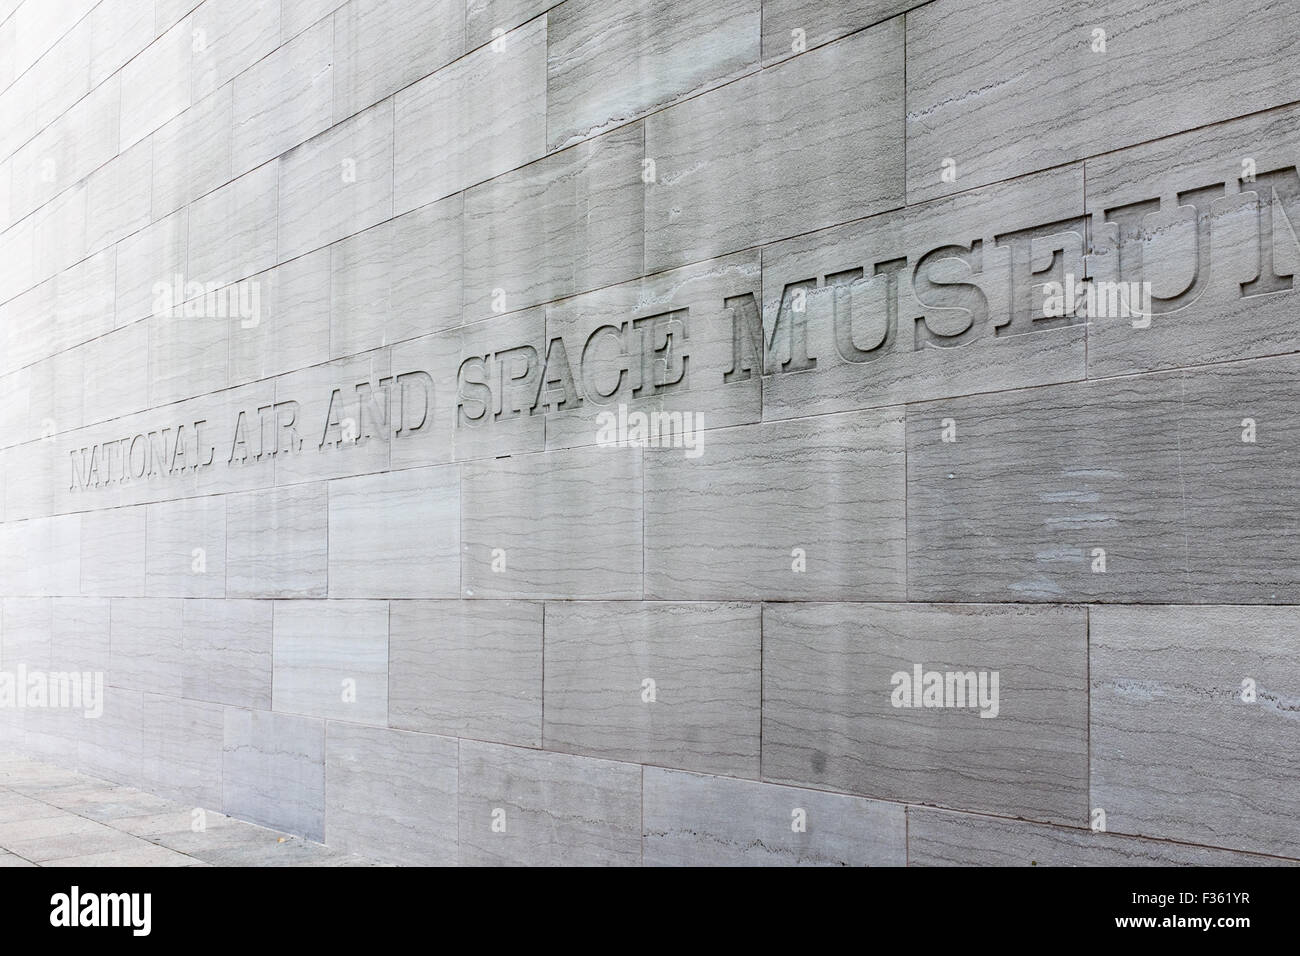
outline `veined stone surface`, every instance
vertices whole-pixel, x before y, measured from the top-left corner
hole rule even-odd
[[[1213,866],[1257,866],[1288,865],[1287,860],[1164,841],[1148,840],[1082,829],[1068,829],[974,814],[910,807],[908,811],[909,865],[918,866]]]
[[[909,14],[908,73],[908,199],[912,200],[976,186],[1241,115],[1233,94],[1249,90],[1256,110],[1291,102],[1300,94],[1300,79],[1290,67],[1292,52],[1283,37],[1294,33],[1296,9],[1279,10],[1266,0],[1253,0],[1212,8],[1171,0],[1108,0],[1084,19],[1055,0],[1005,0],[992,4],[971,0],[940,0]],[[1251,42],[1242,25],[1266,18],[1274,25],[1264,43]],[[941,174],[946,157],[957,163],[958,178],[946,183]]]
[[[903,806],[844,795],[647,767],[644,791],[644,864],[670,866],[848,865],[904,865],[906,854],[906,825]]]
[[[397,94],[395,104],[394,212],[413,209],[528,163],[545,154],[547,20],[539,17]]]
[[[1300,699],[1300,678],[1290,641],[1296,615],[1294,608],[1216,607],[1099,608],[1092,616],[1092,803],[1106,809],[1111,832],[1166,836],[1173,839],[1295,857],[1300,838],[1294,825],[1293,792],[1274,792],[1262,781],[1295,775],[1297,703]],[[1213,789],[1204,788],[1205,767],[1216,767]],[[1153,645],[1164,649],[1158,663],[1148,651]]]
[[[544,746],[549,749],[656,764],[671,762],[695,769],[755,778],[759,768],[759,709],[755,704],[761,657],[759,608],[753,605],[641,604],[630,602],[557,602],[549,608],[545,627],[555,636],[547,643],[544,676]]]
[[[894,409],[742,426],[698,433],[700,456],[669,447],[646,450],[646,591],[656,599],[716,599],[741,596],[753,599],[796,600],[900,599],[903,595],[904,491],[903,423]],[[608,456],[633,454],[628,449],[595,449]]]
[[[981,397],[910,406],[908,416],[909,597],[948,600],[1086,600],[1145,603],[1286,603],[1297,598],[1295,537],[1273,531],[1289,524],[1285,502],[1291,499],[1298,450],[1289,416],[1280,412],[1292,391],[1297,367],[1294,356],[1231,364],[1003,394],[990,403]]]
[[[458,743],[455,739],[333,722],[328,727],[326,742],[326,842],[341,849],[354,851],[377,845],[392,846],[391,860],[412,865],[455,865],[457,852]]]
[[[641,769],[638,765],[461,740],[460,763],[460,865],[524,864],[541,865],[628,865],[640,862]]]
[[[1081,825],[1087,813],[1087,635],[1084,609],[970,605],[832,604],[770,604],[764,611],[764,680],[763,779],[774,782],[810,785],[903,802],[969,807],[1007,816]],[[925,688],[932,673],[943,682],[933,697]]]
[[[535,747],[542,746],[542,656],[543,604],[527,602],[465,601],[395,601],[390,603],[389,640],[389,725],[396,728]]]
[[[606,126],[627,120],[707,85],[714,85],[757,67],[761,0],[726,0],[706,5],[643,4],[632,0],[615,0],[609,3],[561,5],[548,15],[546,104],[548,145],[554,148],[589,136]]]
[[[820,48],[653,115],[645,121],[645,155],[656,162],[656,178],[646,189],[646,265],[650,271],[701,260],[902,205],[904,185],[902,181],[902,21],[896,19],[834,45]]]
[[[268,711],[271,705],[272,634],[273,602],[248,600],[189,600],[182,602],[183,692],[184,698]]]
[[[272,709],[279,712],[381,725],[387,724],[388,607],[385,601],[285,601],[274,604],[273,643]]]
[[[255,823],[272,819],[283,821],[282,828],[316,840],[323,839],[325,802],[325,721],[312,718],[227,707],[224,711],[222,761],[222,803],[235,815]]]
[[[1300,596],[1300,431],[1294,411],[1300,371],[1300,71],[1294,3],[1034,0],[0,0],[0,675],[76,680],[85,700],[20,707],[0,690],[0,744],[60,767],[244,820],[202,838],[174,820],[52,834],[41,816],[11,820],[3,835],[38,859],[239,862],[253,823],[293,835],[266,863],[307,858],[300,836],[387,862],[418,865],[1253,865],[1298,863],[1293,618]]]

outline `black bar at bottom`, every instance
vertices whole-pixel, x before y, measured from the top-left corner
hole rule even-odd
[[[713,932],[736,941],[757,931],[767,947],[780,948],[783,925],[799,935],[812,927],[828,943],[844,932],[855,947],[904,933],[926,951],[958,951],[991,943],[1128,938],[1139,945],[1200,939],[1222,948],[1277,941],[1293,949],[1300,929],[1295,902],[1300,883],[1293,869],[910,869],[845,872],[627,872],[488,870],[437,872],[414,868],[0,869],[0,891],[6,928],[19,935],[79,936],[79,943],[112,937],[115,943],[284,943],[300,946],[317,940],[335,950],[353,941],[371,947],[390,932],[428,941],[432,929],[447,947],[501,942],[504,935],[558,943],[602,929],[627,937],[677,946],[695,932]],[[799,948],[815,942],[804,935]]]

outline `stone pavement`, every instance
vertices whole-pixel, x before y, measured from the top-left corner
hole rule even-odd
[[[0,752],[0,866],[379,866],[375,861],[206,810],[202,814],[202,829],[196,829],[196,809],[148,793],[7,752]]]

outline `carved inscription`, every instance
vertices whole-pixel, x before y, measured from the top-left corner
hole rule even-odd
[[[1295,237],[1300,220],[1300,172],[1293,166],[1259,172],[1251,182],[1209,184],[1107,209],[1095,214],[988,232],[988,238],[946,243],[918,252],[886,247],[855,262],[834,262],[781,285],[766,322],[757,289],[719,296],[703,319],[684,306],[662,305],[651,314],[615,318],[593,328],[458,358],[451,429],[484,429],[502,421],[610,406],[687,391],[694,386],[723,387],[762,377],[859,367],[933,349],[994,348],[1012,338],[1093,322],[1076,293],[1075,262],[1117,282],[1136,286],[1153,279],[1144,260],[1158,223],[1179,212],[1184,262],[1158,261],[1161,272],[1176,268],[1183,284],[1144,298],[1144,314],[1132,323],[1136,331],[1193,305],[1210,287],[1240,299],[1294,291],[1294,277],[1282,267],[1295,251],[1274,248],[1282,236]],[[204,419],[181,422],[70,449],[70,490],[75,491],[220,467],[233,467],[401,438],[430,428],[437,376],[454,374],[448,369],[420,370],[332,388],[323,421],[304,421],[302,405],[288,400],[240,411],[222,428]],[[1253,236],[1216,236],[1210,204],[1228,194],[1230,185],[1255,208]],[[1212,260],[1232,241],[1253,243],[1246,253],[1250,276],[1214,271]],[[720,343],[711,364],[692,357],[692,321],[713,323],[721,315],[730,348],[712,325],[694,329]],[[1043,289],[1069,289],[1069,295],[1045,298]]]
[[[886,248],[861,262],[826,262],[827,268],[781,285],[779,301],[765,319],[757,291],[727,296],[720,304],[730,319],[730,360],[723,368],[691,368],[689,308],[598,327],[580,343],[557,340],[467,357],[458,371],[456,428],[483,427],[507,418],[569,410],[584,404],[614,405],[660,392],[688,388],[689,376],[713,376],[725,384],[795,373],[816,373],[826,365],[865,366],[932,349],[993,348],[1010,339],[1119,316],[1136,329],[1193,306],[1214,283],[1240,298],[1292,290],[1294,278],[1277,265],[1276,236],[1295,236],[1300,222],[1300,176],[1292,166],[1257,174],[1253,183],[1240,183],[1240,192],[1255,196],[1258,226],[1249,256],[1259,263],[1254,275],[1237,277],[1211,267],[1215,247],[1243,237],[1214,236],[1210,203],[1227,192],[1223,183],[1174,192],[1172,203],[1191,213],[1182,245],[1188,249],[1188,262],[1160,262],[1160,268],[1189,276],[1181,289],[1148,295],[1133,291],[1151,287],[1142,252],[1159,230],[1147,218],[1168,211],[1159,197],[1104,210],[1090,225],[1088,216],[1058,219],[1023,228],[991,229],[991,244],[980,238],[914,251]],[[1085,236],[1117,235],[1105,250],[1090,248]],[[1127,307],[1141,303],[1140,315]],[[1290,229],[1274,228],[1282,220]]]
[[[687,349],[686,308],[596,327],[581,344],[577,369],[571,364],[568,349],[562,337],[551,338],[543,350],[527,345],[463,359],[458,372],[456,427],[468,427],[541,412],[575,409],[587,403],[606,405],[687,387],[689,360]]]
[[[429,422],[433,397],[433,379],[427,372],[416,370],[331,390],[324,423],[303,422],[300,402],[289,400],[237,411],[227,433],[221,434],[206,420],[183,422],[71,449],[70,492],[179,475],[219,466],[246,466],[310,452],[400,438],[422,431]]]

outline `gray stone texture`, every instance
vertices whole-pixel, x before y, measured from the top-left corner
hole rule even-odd
[[[705,259],[903,205],[903,23],[897,19],[730,84],[652,115],[645,122],[645,157],[654,160],[656,179],[646,187],[646,267],[652,271]]]
[[[272,601],[229,600],[188,600],[182,602],[182,688],[185,699],[218,703],[249,709],[270,710],[272,667]]]
[[[324,483],[312,483],[264,492],[232,496],[228,512],[227,595],[231,597],[324,597],[326,593],[328,532],[327,490]]]
[[[273,637],[272,707],[273,711],[379,725],[387,724],[388,604],[383,601],[281,601],[274,604]]]
[[[764,0],[762,5],[763,55],[765,61],[774,61],[794,55],[798,52],[832,41],[921,5],[924,0],[845,0],[831,5],[816,0]]]
[[[1060,827],[994,817],[915,807],[907,808],[908,864],[914,866],[1100,866],[1112,867],[1247,866],[1287,865],[1284,860],[1167,841],[1148,840],[1085,829]]]
[[[1293,607],[1105,607],[1094,610],[1091,623],[1091,798],[1093,806],[1105,808],[1109,830],[1295,857],[1299,848],[1294,791],[1276,789],[1269,781],[1292,778],[1296,772],[1295,724],[1300,678],[1292,642],[1297,614]]]
[[[462,740],[460,747],[460,865],[520,865],[611,866],[639,864],[641,857],[641,767],[636,765]]]
[[[351,853],[379,846],[389,847],[389,858],[399,864],[433,866],[455,865],[457,857],[458,742],[451,738],[330,722],[326,733],[326,844]]]
[[[325,724],[320,719],[225,707],[222,754],[222,809],[236,817],[278,828],[319,841],[323,839],[325,810]]]
[[[656,866],[759,866],[782,865],[821,866],[902,866],[906,861],[907,837],[904,806],[844,795],[647,767],[644,788],[644,864]]]
[[[466,190],[463,226],[465,266],[463,277],[463,315],[466,320],[482,319],[496,311],[512,311],[633,278],[642,272],[646,236],[645,187],[642,181],[642,161],[645,155],[644,130],[638,123],[598,136]]]
[[[952,600],[1283,603],[1297,600],[1295,536],[1277,533],[1294,492],[1298,447],[1285,412],[1297,368],[1294,356],[1161,373],[909,406],[908,415],[908,582],[910,598]],[[945,423],[953,423],[955,441],[944,441]]]
[[[538,159],[545,153],[547,18],[538,18],[398,93],[395,99],[395,155],[394,212],[401,212],[424,205]]]
[[[495,597],[640,598],[642,589],[641,449],[584,448],[541,455],[522,455],[462,466],[462,592],[465,597]]]
[[[224,732],[223,708],[219,705],[148,694],[144,694],[142,709],[142,755],[145,786],[149,791],[199,807],[213,809],[221,806],[222,798],[221,786]]]
[[[460,568],[460,475],[457,466],[443,466],[340,479],[329,483],[329,589],[331,597],[433,598],[458,596]]]
[[[780,600],[901,599],[904,595],[904,488],[903,423],[896,408],[883,411],[826,416],[705,431],[698,438],[703,450],[697,458],[672,447],[645,451],[645,569],[647,597],[699,600],[733,597]],[[597,449],[608,455],[630,455],[628,449]]]
[[[646,4],[631,0],[612,0],[608,3],[559,5],[548,17],[546,107],[548,145],[552,148],[590,136],[609,125],[625,121],[688,94],[717,85],[734,76],[757,69],[761,0],[723,0],[710,4]]]
[[[764,607],[763,780],[848,791],[896,801],[982,809],[996,814],[1080,825],[1086,820],[1088,767],[1087,627],[1084,609],[945,605],[776,604]],[[899,707],[892,676],[901,673],[910,680],[917,665],[925,672],[997,672],[999,709],[990,720],[968,698],[965,706]]]
[[[547,608],[546,625],[544,745],[547,749],[756,778],[759,768],[760,619],[757,605],[643,604],[632,602],[555,602]]]
[[[1252,0],[1211,9],[1169,0],[1114,0],[1084,19],[1048,0],[939,0],[908,15],[908,199],[914,200],[984,184],[1241,115],[1238,96],[1249,90],[1252,111],[1279,105],[1300,98],[1300,79],[1290,67],[1292,52],[1283,37],[1295,28],[1296,9],[1278,10],[1266,0]],[[943,159],[954,158],[958,175],[953,183],[941,180]],[[1269,37],[1256,40],[1247,23],[1270,22]]]
[[[505,601],[489,602],[467,601],[395,601],[390,603],[389,636],[389,725],[396,728],[535,747],[542,745],[543,636],[543,605],[536,603]]]
[[[1298,862],[1293,632],[1300,598],[1297,277],[1300,273],[1300,80],[1294,3],[1107,0],[1086,11],[1051,0],[0,0],[0,666],[103,676],[102,716],[67,707],[0,706],[0,745],[52,765],[49,783],[23,758],[0,757],[0,802],[22,796],[0,827],[0,863],[345,865],[361,859],[432,865],[1257,865]],[[998,672],[998,717],[959,706],[894,707],[895,675]],[[196,833],[167,800],[211,810],[212,828]]]

